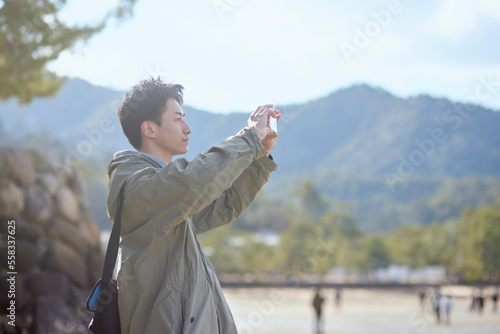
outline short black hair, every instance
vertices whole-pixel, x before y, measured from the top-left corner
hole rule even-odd
[[[165,84],[159,77],[156,79],[152,78],[144,80],[137,85],[133,86],[126,94],[118,109],[118,115],[124,133],[133,147],[138,149],[142,146],[141,125],[144,121],[152,121],[160,125],[163,113],[166,111],[166,104],[169,99],[174,98],[182,107],[183,103],[183,86],[178,84]]]

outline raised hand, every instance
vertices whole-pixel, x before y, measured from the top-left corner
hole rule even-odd
[[[270,109],[273,105],[268,103],[267,105],[263,105],[258,107],[250,116],[247,122],[249,126],[255,127],[258,132],[261,142],[267,135],[268,119],[270,112],[273,114],[275,113]]]

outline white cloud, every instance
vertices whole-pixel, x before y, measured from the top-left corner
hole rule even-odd
[[[500,2],[495,0],[477,0],[473,1],[463,0],[443,0],[437,10],[423,25],[424,30],[434,35],[440,36],[452,40],[458,40],[466,33],[472,32],[477,29],[480,20],[489,19],[500,20]]]

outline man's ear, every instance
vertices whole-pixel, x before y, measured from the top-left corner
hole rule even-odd
[[[154,122],[148,121],[144,121],[141,125],[141,131],[144,136],[152,139],[156,137],[156,128]]]

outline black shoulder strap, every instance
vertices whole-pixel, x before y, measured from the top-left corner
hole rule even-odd
[[[125,187],[128,180],[128,178],[122,186],[119,193],[118,198],[117,210],[112,230],[107,247],[105,258],[103,271],[101,283],[108,284],[111,282],[113,271],[115,265],[118,252],[119,244],[121,221],[121,213],[123,204]]]

